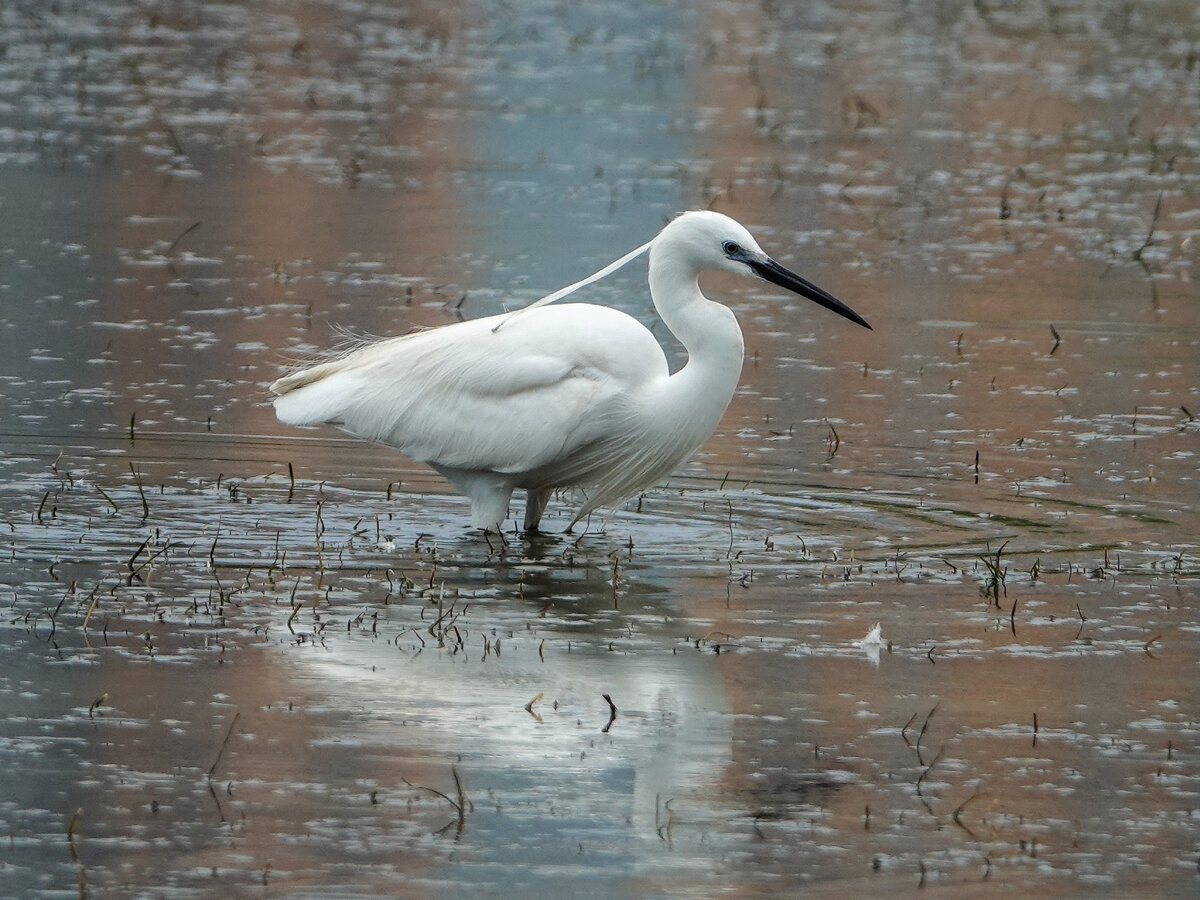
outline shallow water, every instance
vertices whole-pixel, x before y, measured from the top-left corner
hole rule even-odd
[[[0,893],[19,896],[424,896],[445,892],[608,896],[908,893],[947,884],[958,894],[1193,895],[1200,877],[1200,550],[1197,499],[1200,319],[1194,282],[1200,218],[1200,25],[1190,4],[985,4],[898,13],[882,4],[786,9],[746,4],[368,4],[134,5],[114,2],[0,9],[0,586],[0,822]],[[492,313],[572,281],[645,240],[678,209],[709,205],[740,218],[775,256],[831,290],[873,322],[870,334],[764,286],[716,278],[705,287],[736,310],[749,348],[741,389],[716,435],[678,476],[576,535],[482,540],[466,531],[467,505],[432,474],[381,448],[276,423],[264,390],[292,354],[336,342],[335,326],[382,334]],[[640,269],[632,266],[587,292],[652,322]],[[570,496],[550,508],[549,527],[571,520]]]

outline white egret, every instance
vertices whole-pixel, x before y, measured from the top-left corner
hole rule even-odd
[[[745,228],[725,214],[695,210],[676,217],[648,244],[593,276],[521,310],[362,344],[353,350],[286,375],[272,384],[278,418],[292,425],[332,424],[357,437],[394,447],[413,459],[428,463],[470,499],[472,526],[500,529],[515,488],[528,492],[523,528],[535,532],[554,488],[580,487],[585,501],[566,530],[598,508],[613,506],[668,475],[711,435],[735,392],[743,362],[743,336],[731,309],[702,295],[697,278],[705,269],[757,275],[869,328],[868,323],[841,301],[770,259]],[[648,248],[650,296],[662,320],[687,351],[687,363],[673,374],[654,335],[633,317],[611,308],[588,304],[543,305],[604,274]]]

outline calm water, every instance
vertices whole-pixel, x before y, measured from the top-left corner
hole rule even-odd
[[[838,7],[739,3],[328,3],[9,4],[0,9],[0,507],[0,893],[15,896],[563,896],[855,895],[949,887],[956,896],[1193,896],[1200,887],[1200,270],[1200,22],[1191,3],[981,3],[903,10],[868,0]],[[770,253],[843,298],[875,325],[871,334],[765,285],[715,278],[705,288],[736,310],[749,348],[742,386],[718,433],[678,475],[579,535],[483,541],[466,530],[467,506],[434,475],[381,448],[276,423],[265,388],[293,355],[337,342],[339,328],[386,334],[493,313],[577,279],[649,238],[677,210],[710,205],[744,221]],[[586,297],[655,322],[637,265],[589,289]],[[566,525],[574,508],[563,496],[545,522]]]

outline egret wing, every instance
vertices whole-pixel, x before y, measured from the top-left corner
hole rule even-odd
[[[356,436],[394,446],[411,458],[449,468],[518,473],[541,469],[622,427],[639,384],[667,374],[666,360],[653,336],[633,318],[606,307],[573,304],[532,310],[507,320],[499,315],[369,344],[344,356],[285,376],[271,387],[280,395],[275,402],[279,418],[292,424],[331,423]]]

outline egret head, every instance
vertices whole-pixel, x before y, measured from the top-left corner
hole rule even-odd
[[[761,249],[751,234],[732,218],[713,211],[691,211],[681,215],[668,224],[651,245],[652,260],[658,250],[692,267],[697,271],[710,269],[730,272],[741,275],[755,275],[806,298],[869,329],[870,325],[849,307],[824,290],[774,261]]]

